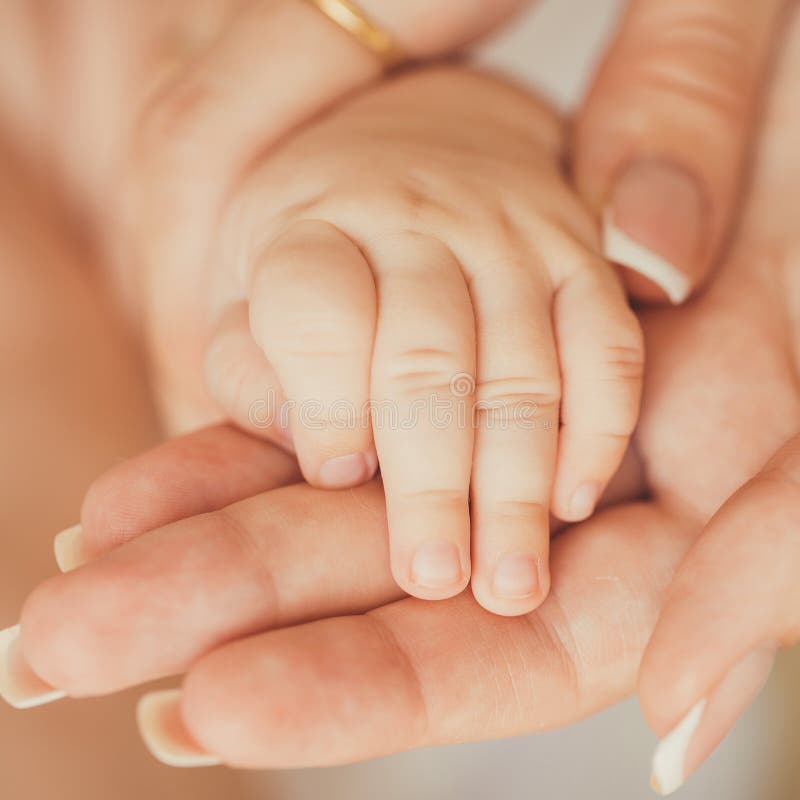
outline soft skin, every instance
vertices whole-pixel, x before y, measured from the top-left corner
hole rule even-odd
[[[603,215],[644,249],[644,262],[655,260],[682,277],[687,293],[702,281],[718,255],[735,214],[744,165],[748,158],[762,81],[777,39],[787,0],[631,0],[579,117],[571,150],[577,187],[599,220]],[[135,268],[191,274],[208,257],[219,212],[240,171],[264,149],[282,140],[293,128],[382,76],[379,60],[304,0],[228,0],[187,14],[184,8],[154,32],[152,50],[167,51],[130,133],[125,184],[132,197],[129,251],[137,253]],[[357,5],[413,59],[438,58],[473,43],[528,4],[523,0],[481,2],[458,0],[362,0]],[[176,379],[162,397],[173,424],[184,427],[204,417],[200,397]],[[664,299],[663,286],[631,278],[629,287],[642,298]],[[119,28],[136,28],[136,14],[128,11]],[[163,379],[169,381],[179,364],[166,364]]]
[[[602,259],[594,225],[562,175],[560,122],[541,103],[492,78],[456,68],[415,71],[383,84],[294,135],[290,141],[252,166],[228,200],[213,269],[184,294],[184,310],[158,305],[151,318],[161,331],[159,351],[173,357],[174,325],[192,313],[210,338],[204,362],[208,383],[226,416],[253,433],[263,432],[251,413],[263,403],[265,432],[281,442],[285,423],[306,481],[317,487],[340,490],[370,480],[379,462],[386,493],[392,570],[401,589],[427,600],[458,595],[472,576],[473,592],[485,608],[504,615],[530,612],[547,595],[550,498],[555,516],[574,521],[588,517],[623,456],[637,419],[644,357],[641,333],[615,272]]]
[[[132,296],[141,271],[193,272],[208,256],[219,211],[239,172],[264,149],[280,141],[298,125],[382,76],[379,60],[304,0],[176,0],[167,4],[125,2],[110,4],[57,0],[53,14],[41,15],[28,3],[6,3],[0,10],[0,31],[8,32],[0,49],[0,103],[21,145],[39,157],[45,149],[91,211]],[[630,290],[638,297],[663,300],[668,286],[677,300],[702,283],[723,248],[736,215],[760,104],[761,88],[791,4],[785,0],[630,0],[578,117],[570,152],[576,186],[598,219],[607,219],[614,256],[633,269],[626,274]],[[360,0],[359,6],[414,59],[436,58],[463,48],[487,34],[528,4],[523,0]],[[192,387],[171,378],[182,362],[164,365],[162,404],[174,431],[207,419],[208,408]],[[640,278],[655,268],[657,283]]]
[[[741,231],[714,287],[692,307],[647,313],[644,321],[651,358],[639,447],[646,464],[651,498],[645,502],[615,506],[557,536],[553,548],[553,591],[534,614],[511,620],[485,614],[468,594],[437,605],[397,597],[386,557],[382,495],[376,485],[348,493],[324,493],[301,485],[244,499],[233,485],[190,509],[191,481],[137,493],[136,480],[163,459],[204,481],[225,470],[213,456],[204,469],[185,455],[186,441],[177,440],[120,468],[99,482],[84,510],[84,535],[91,564],[42,584],[29,598],[22,617],[24,655],[42,677],[76,695],[113,691],[160,674],[189,669],[181,702],[182,719],[198,742],[231,765],[272,767],[339,762],[436,742],[486,738],[562,725],[618,700],[633,689],[639,663],[678,563],[716,509],[793,435],[800,420],[797,350],[798,318],[793,283],[800,247],[792,217],[800,168],[794,144],[800,127],[796,105],[800,32],[796,26],[766,120],[763,147]],[[745,650],[751,642],[740,632],[736,605],[758,597],[775,602],[773,570],[783,571],[789,554],[760,547],[756,525],[742,546],[769,555],[758,592],[732,601],[732,615],[711,620],[696,606],[691,624],[673,632],[674,650],[650,649],[640,683],[644,711],[658,733],[666,733],[715,679],[714,663],[699,666],[700,684],[676,692],[673,680],[685,656],[714,660],[716,649],[704,645],[717,635]],[[250,440],[245,434],[212,432],[203,436],[225,436],[226,458]],[[192,511],[209,514],[157,528],[99,558],[102,551]],[[126,495],[131,500],[124,526],[113,520],[114,508]],[[784,491],[777,498],[790,520],[796,497]],[[703,647],[684,650],[695,625],[702,630]],[[381,606],[362,616],[318,618]],[[676,597],[689,596],[702,587],[678,585]],[[732,648],[723,646],[720,659],[732,663]],[[780,625],[773,620],[762,633],[772,637]],[[795,638],[787,625],[782,641]]]

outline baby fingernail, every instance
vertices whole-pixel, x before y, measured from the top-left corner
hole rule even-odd
[[[595,509],[599,496],[599,489],[595,484],[589,483],[583,483],[574,493],[570,501],[570,519],[573,521],[581,521],[591,516]]]
[[[16,625],[0,632],[0,696],[13,707],[20,709],[33,708],[65,697],[66,693],[47,684],[35,674],[23,656],[20,639],[20,626]]]
[[[67,529],[56,535],[53,543],[55,559],[60,570],[65,573],[73,570],[84,564],[89,560],[84,545],[82,526],[78,524]]]
[[[458,584],[462,576],[461,561],[457,547],[450,542],[443,541],[425,543],[418,547],[413,558],[411,566],[411,581],[418,586],[434,589],[442,589]]]
[[[183,722],[180,704],[181,690],[166,690],[146,694],[140,700],[137,707],[137,721],[140,733],[148,749],[155,758],[165,764],[175,767],[191,767],[214,766],[222,763],[220,759],[204,750],[189,734]]]
[[[324,462],[318,471],[318,480],[323,487],[333,489],[345,488],[357,485],[364,482],[370,478],[374,472],[375,466],[371,466],[365,454],[358,453],[336,457]]]
[[[499,562],[496,567],[493,580],[493,591],[496,596],[511,599],[519,599],[528,597],[537,593],[540,589],[539,566],[539,560],[534,556],[522,553],[505,555]]]
[[[657,745],[652,762],[651,785],[656,792],[665,796],[677,791],[685,781],[708,757],[729,732],[741,715],[760,692],[768,678],[775,660],[777,649],[776,645],[771,644],[752,651],[728,671],[707,697],[696,703],[687,714]]]
[[[697,270],[707,226],[707,208],[703,193],[696,179],[683,169],[673,164],[656,160],[641,160],[630,165],[619,178],[604,216],[604,251],[607,259],[634,271],[656,284],[673,304],[681,304],[691,292],[691,274]]]

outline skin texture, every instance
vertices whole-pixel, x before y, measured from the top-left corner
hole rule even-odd
[[[126,175],[122,227],[127,233],[120,273],[133,305],[142,305],[155,369],[157,396],[171,432],[181,432],[219,418],[196,369],[204,354],[200,338],[184,333],[199,328],[195,310],[173,315],[170,344],[181,341],[180,356],[166,346],[162,322],[171,308],[183,308],[185,290],[214,252],[214,237],[226,197],[247,164],[304,121],[381,77],[378,62],[322,15],[298,0],[232,2],[169,18],[128,12],[124,28],[147,31],[148,58],[133,59],[127,73],[152,90],[133,94],[134,107],[142,110],[127,121],[128,134],[119,138],[118,169]],[[786,1],[716,0],[632,0],[578,118],[569,153],[577,188],[598,219],[609,209],[633,240],[676,265],[690,289],[703,281],[723,246],[737,211],[744,166],[748,163],[760,88],[776,45]],[[519,0],[484,3],[453,1],[372,3],[368,0],[361,6],[415,57],[441,55],[474,40],[527,4]],[[663,291],[630,270],[623,271],[629,288],[638,298],[664,300]],[[628,201],[615,203],[616,185],[638,165],[640,177],[625,193]],[[304,38],[287,49],[285,30],[298,30]],[[711,139],[718,145],[710,151],[702,145]],[[251,103],[252,96],[268,98],[268,102]],[[189,30],[181,20],[198,19]],[[654,205],[647,198],[671,198]],[[291,86],[279,76],[292,74]]]
[[[393,574],[402,589],[426,600],[457,595],[470,579],[470,548],[473,591],[485,608],[504,615],[530,612],[547,595],[550,497],[557,517],[575,520],[587,517],[622,459],[637,417],[643,360],[641,334],[613,270],[601,260],[591,221],[566,183],[560,167],[560,125],[547,109],[521,92],[480,74],[442,68],[415,72],[385,83],[309,127],[252,167],[229,197],[213,271],[198,281],[201,298],[185,291],[183,309],[212,307],[222,321],[206,354],[206,379],[229,419],[258,434],[251,412],[265,398],[286,398],[292,439],[304,476],[314,486],[342,489],[372,477],[378,459],[387,500]],[[435,572],[448,547],[458,561],[452,576]],[[362,468],[332,477],[329,466],[359,458]],[[155,321],[165,330],[185,315],[173,306]],[[594,495],[576,507],[573,498],[584,486]],[[511,592],[497,584],[511,577]]]
[[[756,200],[750,207],[748,212],[749,236],[751,240],[752,249],[749,256],[743,256],[745,260],[749,258],[759,260],[763,259],[762,252],[772,252],[772,245],[777,244],[777,250],[782,253],[787,251],[791,252],[793,245],[785,232],[776,238],[776,220],[781,220],[791,207],[791,202],[775,203],[772,198],[783,196],[793,199],[784,182],[785,178],[784,165],[778,164],[779,169],[775,169],[768,180],[762,175],[761,181],[758,187],[760,200]],[[766,457],[766,452],[771,452],[777,448],[784,434],[784,431],[776,431],[777,424],[776,420],[770,417],[767,431],[761,431],[758,436],[757,456],[752,457],[752,464],[748,457],[746,468],[731,470],[729,462],[720,466],[720,473],[737,472],[749,472],[757,468],[762,456]],[[668,491],[664,493],[670,498],[669,503],[676,502],[680,506],[685,502],[688,507],[701,509],[710,504],[703,499],[681,497],[683,496]],[[706,485],[714,489],[713,497],[723,497],[726,491],[734,486],[738,477],[730,476],[720,481],[720,485],[706,480]],[[777,381],[770,386],[777,391],[777,395],[786,397],[790,394],[789,390],[784,391],[785,385],[789,383],[786,372],[791,373],[791,367],[787,371],[782,368],[776,372],[780,373]],[[773,344],[778,341],[785,348],[784,336],[770,334],[763,339],[762,343]],[[701,463],[702,457],[708,453],[697,452],[693,463],[687,456],[686,461],[687,470],[693,465]],[[742,425],[747,424],[751,418],[741,411],[737,416],[742,418]],[[791,131],[795,130],[790,123],[781,122],[782,129]],[[748,351],[749,340],[742,343],[741,354]],[[635,651],[639,639],[634,636],[630,640]],[[660,590],[646,585],[645,589],[655,594]],[[665,720],[661,728],[667,728],[672,721],[667,719],[665,714]],[[536,721],[527,719],[524,724],[532,728]],[[671,569],[668,563],[669,559],[665,559],[663,567],[667,572]],[[624,684],[628,673],[623,670],[620,682]],[[600,691],[597,695],[597,702],[602,703],[604,694]],[[731,358],[738,364],[740,354],[738,353]],[[463,735],[470,735],[469,726],[465,726]],[[606,699],[615,694],[615,691],[606,692]],[[769,324],[765,323],[765,327],[769,327],[775,320],[769,320]],[[771,392],[766,399],[771,402],[773,396]],[[791,362],[791,357],[784,359],[779,359],[782,363],[787,360]],[[728,456],[728,462],[735,460],[732,456]],[[687,453],[695,452],[687,446]],[[736,449],[736,456],[738,460],[740,450]],[[727,425],[730,418],[726,416],[725,421]],[[737,397],[741,397],[741,390],[738,391]],[[762,443],[761,439],[771,439]],[[693,405],[687,404],[690,408],[695,409]],[[706,476],[699,475],[698,480]],[[673,440],[672,447],[677,446]],[[698,512],[697,516],[705,516]],[[757,360],[755,354],[752,360]],[[758,255],[752,256],[753,251]],[[669,482],[662,479],[662,483]],[[722,417],[721,410],[718,415]],[[636,532],[641,534],[641,529]],[[680,337],[676,333],[676,339]],[[558,661],[557,655],[554,661]],[[502,666],[498,667],[502,672]],[[505,696],[505,692],[500,694]],[[782,256],[779,261],[783,260]],[[388,746],[392,746],[391,742]]]
[[[585,201],[595,210],[614,213],[617,222],[633,240],[672,263],[687,280],[690,290],[703,285],[724,250],[737,216],[763,96],[762,89],[779,46],[783,23],[793,4],[784,0],[635,0],[627,6],[616,37],[598,71],[576,122],[572,151],[575,181]],[[663,292],[635,272],[625,270],[626,283],[635,297],[650,301],[663,300]]]
[[[377,486],[344,493],[321,493],[303,486],[270,492],[201,518],[152,531],[71,574],[46,582],[29,597],[22,619],[24,652],[39,675],[77,694],[110,691],[170,669],[190,667],[182,700],[182,718],[196,740],[233,765],[283,766],[345,761],[423,744],[504,735],[564,724],[615,701],[633,688],[637,668],[677,564],[717,508],[795,433],[800,415],[796,357],[797,315],[791,287],[798,244],[789,211],[798,186],[789,165],[798,165],[793,148],[800,122],[792,112],[799,71],[790,67],[800,50],[800,36],[794,36],[765,121],[764,147],[741,230],[716,283],[690,307],[649,312],[643,317],[650,359],[638,446],[645,465],[651,498],[645,502],[619,505],[561,533],[553,543],[553,588],[549,599],[533,614],[512,620],[487,615],[468,594],[438,604],[395,598],[380,534],[382,500]],[[645,712],[658,732],[666,732],[681,714],[677,705],[660,709],[655,695],[670,684],[663,680],[642,686]],[[325,569],[304,590],[296,584],[308,571],[290,550],[307,536],[320,548]],[[171,579],[170,547],[203,525],[200,555],[181,563],[181,581]],[[141,606],[142,596],[163,598],[178,617],[149,616],[142,622],[119,609]],[[256,616],[229,603],[250,586],[272,587]],[[327,618],[297,626],[293,623],[372,604],[378,597],[391,602],[365,615]],[[360,563],[324,554],[337,536]],[[230,611],[204,624],[209,610],[196,600],[200,584],[206,601]],[[208,583],[214,575],[243,570],[237,585]],[[103,550],[104,532],[86,530],[96,552]],[[290,627],[230,641],[234,637],[289,623]],[[147,641],[174,641],[174,648],[146,648]],[[351,570],[370,578],[367,588],[352,579]],[[170,444],[177,464],[183,442]],[[661,661],[666,675],[677,665]],[[732,631],[716,620],[716,631]],[[202,552],[214,553],[213,566]]]
[[[15,3],[4,9],[8,28],[21,31],[7,62],[0,61],[0,87],[20,137],[38,144],[37,130],[70,132],[54,141],[38,143],[55,152],[57,165],[83,196],[100,229],[117,233],[107,245],[126,257],[113,259],[121,285],[138,308],[154,366],[155,384],[169,429],[178,430],[220,418],[201,378],[200,365],[208,343],[209,312],[201,290],[193,299],[186,287],[200,287],[215,265],[215,241],[227,198],[246,165],[297,125],[380,77],[377,60],[320,14],[299,0],[192,4],[191,14],[179,3],[171,11],[140,4],[121,4],[113,10],[94,0],[57,6],[57,13],[40,16]],[[690,286],[703,278],[722,243],[734,211],[759,88],[785,3],[718,0],[684,3],[640,0],[633,1],[579,119],[571,153],[577,186],[598,216],[609,208],[633,238],[688,272]],[[400,586],[422,597],[448,596],[461,588],[470,574],[464,515],[469,441],[465,435],[450,437],[447,444],[463,452],[448,464],[431,465],[434,475],[385,469],[395,543],[392,560]],[[477,594],[486,607],[503,614],[530,610],[547,591],[546,540],[547,485],[504,493],[490,487],[498,458],[486,457],[485,434],[476,444],[477,500],[488,497],[475,549]],[[598,432],[570,424],[552,495],[554,512],[568,521],[585,517],[617,462],[632,423],[635,391],[628,390],[622,403],[610,398]],[[492,3],[367,3],[363,10],[392,33],[412,57],[427,57],[449,52],[488,32],[524,4],[515,0]],[[376,460],[368,430],[359,437],[302,437],[296,444],[305,477],[317,486],[356,483],[374,472]],[[414,578],[414,534],[432,545],[456,545],[459,565],[455,578],[433,587]],[[498,597],[493,581],[505,555],[526,563],[540,585],[523,599]],[[239,421],[249,407],[235,387],[262,376],[234,369],[229,381],[217,380],[215,394],[228,418]],[[566,371],[565,418],[592,419],[570,397],[587,397],[592,384],[608,376]],[[256,355],[236,332],[241,310],[231,309],[225,336],[241,363]],[[364,401],[365,368],[361,365],[334,396]],[[643,162],[645,177],[627,191],[628,203],[616,203],[614,186]],[[332,481],[326,479],[322,459],[352,456],[358,460]],[[584,329],[584,342],[561,349],[562,362],[597,339],[598,320]],[[276,381],[319,397],[318,386],[300,387],[281,358]],[[617,361],[635,383],[638,360],[629,341]],[[545,375],[536,375],[539,406],[559,395]],[[540,448],[534,469],[549,474],[553,442]],[[470,366],[481,341],[460,348],[454,366]],[[519,517],[519,534],[501,538],[496,520]],[[392,447],[391,435],[384,446],[389,462],[408,464],[406,448]],[[429,479],[439,498],[427,503],[413,484]],[[553,344],[539,337],[540,363],[555,363]],[[354,361],[366,361],[364,330],[357,330]],[[633,292],[652,299],[652,287],[626,276]],[[261,344],[267,351],[285,352],[268,334]],[[48,41],[47,58],[33,56],[36,42]],[[587,289],[560,295],[575,306]],[[710,154],[701,145],[711,135],[718,144]],[[647,197],[673,198],[651,209]],[[517,365],[510,371],[531,373],[530,365]],[[412,442],[412,462],[424,464]],[[286,30],[298,31],[302,41],[285,37]],[[104,54],[113,48],[116,60],[110,65]]]
[[[51,150],[56,165],[100,225],[121,288],[132,307],[138,307],[141,269],[188,275],[205,260],[224,197],[245,164],[300,123],[381,77],[378,60],[302,0],[178,0],[169,4],[55,0],[45,14],[26,0],[9,0],[0,11],[0,30],[11,32],[0,53],[0,102],[25,148]],[[787,0],[631,0],[578,118],[571,153],[577,187],[598,218],[610,209],[625,233],[653,254],[671,261],[690,289],[700,284],[713,266],[735,219],[745,166],[749,161],[761,86],[791,3]],[[474,42],[530,4],[522,0],[435,0],[361,0],[363,11],[389,32],[414,59],[441,56]],[[181,376],[182,360],[157,359],[159,398],[173,432],[207,422],[214,412],[193,374]],[[639,298],[664,300],[663,291],[634,272],[624,271],[630,290]],[[629,200],[616,202],[623,177],[640,175],[623,194]],[[647,199],[666,197],[681,202],[661,203]]]
[[[719,454],[738,460],[740,475],[752,479],[717,512],[679,570],[642,663],[639,692],[645,716],[656,732],[663,736],[702,698],[709,698],[709,712],[687,754],[686,774],[697,768],[724,736],[767,676],[772,660],[763,656],[798,640],[800,626],[796,611],[798,431],[800,420],[797,343],[800,339],[800,307],[797,302],[800,243],[790,208],[796,207],[800,174],[796,142],[800,124],[800,106],[796,103],[800,62],[800,15],[794,15],[764,135],[763,156],[757,165],[753,195],[728,267],[731,275],[697,307],[694,319],[687,320],[686,337],[706,330],[704,340],[715,343],[719,366],[737,374],[737,380],[720,399],[731,411],[732,426]],[[726,688],[748,664],[760,660],[764,663],[751,686],[737,698],[724,700]],[[716,332],[708,329],[707,310],[714,311],[714,303],[727,305],[726,313],[717,312]],[[692,376],[676,369],[674,380],[692,380]],[[701,507],[706,514],[717,509],[718,502]],[[690,424],[693,411],[687,406],[685,420]],[[725,303],[725,291],[737,297]],[[745,416],[759,421],[746,426]],[[739,352],[749,363],[739,363]],[[710,712],[716,700],[720,710]]]
[[[50,533],[72,519],[91,478],[129,455],[154,444],[160,435],[146,381],[142,354],[125,333],[99,280],[100,266],[74,226],[56,185],[42,177],[0,133],[0,369],[4,377],[0,401],[0,544],[4,556],[0,584],[0,628],[14,621],[31,581],[53,571]],[[247,795],[238,777],[222,773],[200,776],[166,770],[149,758],[130,723],[136,698],[120,695],[86,705],[63,704],[49,713],[24,715],[0,703],[0,768],[3,796],[36,800],[103,800],[110,797],[131,800],[145,796],[210,800],[221,796],[240,799]]]

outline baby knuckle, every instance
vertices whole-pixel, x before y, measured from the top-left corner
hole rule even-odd
[[[561,396],[560,385],[556,382],[544,379],[503,379],[480,383],[477,388],[474,418],[476,426],[482,428],[502,428],[510,425],[523,430],[551,430],[557,427],[559,417]]]
[[[454,381],[461,375],[466,374],[461,367],[461,360],[455,351],[444,348],[413,348],[396,353],[375,368],[376,384],[385,386],[392,394],[408,396],[432,395],[437,396],[448,396],[454,393]]]
[[[336,315],[329,315],[324,318],[298,320],[294,329],[287,336],[277,332],[277,336],[271,342],[268,355],[277,364],[282,364],[288,361],[339,361],[343,363],[350,361],[365,362],[371,349],[372,339],[371,335],[365,337],[359,326],[349,317],[340,318]]]
[[[638,382],[643,379],[644,371],[644,355],[643,348],[632,345],[610,345],[605,350],[602,361],[607,376],[614,380],[634,381]]]
[[[547,504],[539,501],[510,498],[500,498],[493,501],[488,509],[483,509],[482,514],[487,516],[490,520],[499,524],[504,524],[510,521],[534,522],[539,523],[548,521],[549,509]]]
[[[559,381],[554,379],[530,377],[531,378],[505,378],[479,382],[476,388],[476,404],[483,405],[488,409],[494,406],[511,410],[522,405],[529,405],[544,409],[551,409],[559,406],[561,399],[561,387]]]
[[[469,502],[469,488],[443,488],[439,487],[405,491],[398,494],[396,499],[405,505],[414,506],[442,507],[457,510],[462,508]]]
[[[224,99],[211,86],[198,81],[181,84],[154,97],[142,114],[136,132],[136,145],[139,159],[160,169],[177,168],[183,166],[188,169],[193,164],[203,163],[207,158],[213,129],[210,124],[219,117],[219,109],[224,107]]]

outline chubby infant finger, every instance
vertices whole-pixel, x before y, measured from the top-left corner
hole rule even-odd
[[[373,248],[380,310],[372,368],[373,426],[386,495],[392,570],[399,585],[410,594],[425,599],[443,599],[464,590],[470,578],[469,536],[470,528],[468,503],[473,434],[469,421],[472,411],[472,377],[475,366],[475,323],[467,285],[456,258],[443,244],[426,236],[407,234],[386,239]],[[459,375],[468,378],[467,393],[459,393]]]
[[[255,339],[274,368],[289,405],[288,412],[294,444],[304,476],[311,484],[323,488],[339,489],[357,485],[371,478],[377,469],[368,407],[371,360],[377,313],[375,286],[370,265],[357,245],[333,225],[318,221],[293,222],[257,256],[252,266],[249,290],[251,328]]]
[[[642,333],[637,319],[629,307],[619,279],[610,266],[600,259],[582,251],[575,254],[576,267],[556,293],[554,312],[563,382],[563,394],[556,479],[553,494],[553,514],[564,521],[581,521],[592,514],[600,497],[622,461],[638,418],[644,370],[644,349]]]
[[[205,380],[208,391],[226,417],[244,431],[276,444],[284,449],[293,451],[293,442],[289,426],[288,409],[276,372],[254,340],[251,332],[248,304],[241,300],[228,307],[221,315],[206,351],[204,366]]]
[[[483,608],[505,616],[530,612],[542,602],[549,591],[549,502],[555,465],[560,395],[560,376],[550,312],[551,282],[535,257],[512,253],[487,268],[477,269],[471,281],[478,325],[478,372],[476,406],[476,436],[471,495],[473,528],[473,593]]]

